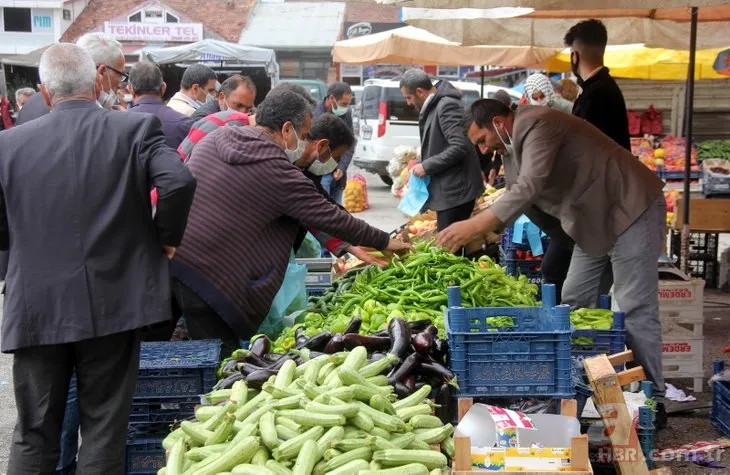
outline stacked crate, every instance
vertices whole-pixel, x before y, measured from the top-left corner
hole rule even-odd
[[[525,275],[530,283],[536,284],[541,293],[541,287],[544,282],[541,268],[543,256],[549,244],[549,239],[546,235],[541,237],[541,241],[543,250],[543,254],[538,256],[533,256],[526,236],[518,236],[515,240],[514,227],[508,227],[501,239],[500,248],[500,257],[501,263],[506,269],[507,273],[514,276]]]
[[[719,234],[715,233],[690,233],[689,240],[688,271],[691,277],[701,279],[706,282],[706,288],[717,288],[718,284],[719,264],[718,265]],[[671,250],[672,256],[677,262],[679,261],[681,246],[681,234],[675,230],[671,236]]]
[[[163,342],[144,342],[141,347],[138,379],[129,420],[129,435],[127,443],[126,470],[127,475],[155,473],[165,465],[165,452],[161,445],[162,440],[170,431],[170,427],[177,422],[193,417],[195,406],[200,403],[200,395],[210,391],[216,381],[216,371],[220,358],[221,342],[217,340],[202,340],[198,341]]]

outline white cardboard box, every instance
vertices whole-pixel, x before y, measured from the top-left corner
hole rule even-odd
[[[703,357],[704,337],[694,335],[692,331],[677,325],[671,325],[663,327],[662,346],[662,356],[663,374],[665,379],[682,378],[693,378],[693,388],[695,392],[701,392],[704,388],[704,378]]]

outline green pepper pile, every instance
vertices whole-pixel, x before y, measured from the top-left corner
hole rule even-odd
[[[312,336],[324,330],[329,330],[334,333],[343,332],[353,317],[358,316],[363,320],[359,334],[370,335],[387,328],[389,321],[397,317],[410,321],[429,319],[438,328],[440,337],[445,337],[443,315],[447,302],[447,286],[461,285],[462,305],[466,307],[508,307],[537,305],[537,286],[528,282],[525,276],[515,277],[508,275],[504,269],[485,256],[476,261],[454,255],[429,243],[419,243],[415,245],[416,252],[400,258],[396,257],[385,269],[370,266],[358,272],[351,270],[341,279],[336,280],[330,290],[321,297],[310,299],[310,308],[303,320],[305,336]],[[284,330],[273,345],[275,352],[284,352],[295,345],[295,331],[301,324]]]
[[[613,327],[613,311],[604,309],[578,309],[570,312],[570,320],[575,330],[611,330]],[[592,346],[594,343],[593,339],[588,337],[574,337],[572,340],[573,345],[580,346]]]
[[[708,158],[716,158],[730,160],[730,140],[710,140],[701,143],[698,147],[698,159],[702,160]]]

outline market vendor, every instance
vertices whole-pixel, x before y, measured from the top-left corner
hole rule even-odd
[[[657,262],[664,242],[666,207],[662,191],[664,183],[628,151],[582,119],[545,107],[525,106],[514,112],[498,101],[483,98],[471,105],[467,134],[470,140],[484,150],[495,148],[504,150],[505,177],[508,189],[498,202],[469,220],[453,224],[438,235],[437,242],[449,250],[457,249],[472,240],[511,223],[523,214],[531,218],[533,205],[558,219],[563,229],[576,243],[563,293],[564,302],[574,307],[590,307],[595,300],[605,263],[610,260],[615,278],[614,295],[619,308],[626,313],[627,344],[656,388],[656,394],[660,401],[664,394],[661,355],[661,328],[658,309],[658,283]]]
[[[222,127],[210,134],[195,147],[187,164],[198,180],[199,187],[190,214],[184,238],[171,263],[174,290],[185,315],[189,336],[194,339],[219,338],[224,342],[223,354],[228,354],[237,346],[239,339],[248,339],[253,335],[267,314],[283,280],[300,223],[341,237],[354,244],[390,251],[404,251],[410,246],[389,239],[388,234],[370,226],[328,201],[293,163],[304,157],[312,119],[311,108],[305,99],[290,91],[272,91],[257,109],[257,125],[253,127]]]

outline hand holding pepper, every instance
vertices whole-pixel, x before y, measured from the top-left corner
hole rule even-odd
[[[358,259],[368,264],[374,264],[382,268],[386,267],[388,264],[388,260],[379,258],[369,253],[367,249],[359,246],[351,246],[348,248],[348,252]]]
[[[413,252],[414,248],[410,243],[406,243],[402,241],[394,239],[391,239],[386,247],[383,251],[383,253],[386,257],[390,257],[393,253],[401,255],[411,252]]]

